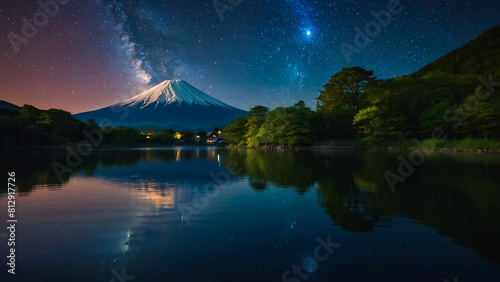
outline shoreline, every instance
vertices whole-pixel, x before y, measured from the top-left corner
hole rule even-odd
[[[358,149],[362,150],[385,151],[416,151],[429,152],[452,153],[463,153],[486,154],[496,154],[500,153],[500,150],[479,149],[465,148],[425,148],[421,147],[413,148],[406,147],[402,148],[398,147],[380,147],[376,146],[370,147],[343,146],[342,146],[314,145],[316,146],[304,147],[300,149],[325,150],[353,150]]]
[[[200,144],[152,144],[148,145],[144,144],[117,145],[99,145],[93,146],[93,150],[123,149],[130,149],[153,148],[164,148],[187,147],[210,147],[227,148],[227,145],[217,144],[211,144],[204,143]],[[60,145],[55,145],[33,146],[10,146],[0,147],[0,151],[5,150],[25,150],[23,149],[34,150],[57,149],[65,150],[67,145],[73,149],[76,149],[77,144],[71,143],[72,144]]]
[[[213,147],[231,149],[254,149],[264,151],[289,151],[312,150],[361,150],[384,151],[389,151],[393,152],[398,151],[410,151],[435,152],[453,154],[459,154],[463,153],[470,154],[500,154],[500,150],[479,149],[465,148],[425,148],[421,147],[413,148],[408,147],[380,146],[340,146],[324,145],[300,146],[295,147],[281,146],[264,146],[256,148],[252,147],[235,147],[224,144],[204,144],[155,144],[147,145],[143,144],[129,145],[107,145],[95,146],[93,150],[105,150],[128,149],[157,148],[193,147]],[[65,150],[66,146],[70,146],[71,148],[75,148],[76,144],[70,144],[66,145],[38,146],[16,146],[0,147],[0,151],[5,150],[37,150],[58,149]]]
[[[360,150],[383,151],[391,152],[404,151],[436,152],[440,153],[457,154],[500,154],[500,150],[479,149],[467,148],[426,148],[422,147],[414,148],[409,147],[379,146],[348,146],[350,145],[342,146],[323,145],[301,146],[294,147],[282,146],[264,146],[256,148],[252,147],[234,147],[228,146],[225,148],[234,149],[254,149],[264,151],[289,151],[312,150],[318,150],[316,151],[325,150],[346,150],[344,151],[353,150]]]

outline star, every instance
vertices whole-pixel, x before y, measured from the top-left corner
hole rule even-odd
[[[0,29],[7,40],[0,57],[0,76],[10,79],[0,79],[0,99],[19,105],[29,103],[37,107],[58,108],[74,113],[93,110],[116,103],[117,97],[132,97],[167,79],[182,79],[233,106],[247,110],[256,105],[275,106],[289,106],[291,100],[315,101],[307,105],[314,108],[319,91],[329,78],[343,68],[356,65],[372,71],[381,79],[410,74],[439,57],[475,38],[489,28],[500,24],[499,1],[475,1],[436,1],[423,4],[418,1],[408,1],[402,12],[405,16],[391,17],[390,23],[382,28],[378,37],[374,38],[369,47],[352,55],[353,62],[347,62],[340,45],[356,46],[354,40],[365,42],[354,28],[359,27],[364,33],[366,25],[377,20],[371,12],[359,8],[375,2],[366,0],[334,1],[302,0],[262,1],[211,0],[200,6],[196,0],[161,1],[101,0],[97,1],[83,1],[83,9],[75,9],[71,1],[53,17],[49,15],[47,26],[39,28],[33,24],[33,14],[38,4],[28,7],[25,1],[14,1],[0,13]],[[33,30],[33,41],[23,35],[23,16],[28,19]],[[388,8],[381,5],[374,10],[380,21],[386,14],[377,12]],[[12,41],[6,37],[10,32],[17,35]],[[62,45],[54,52],[54,41]],[[224,22],[220,21],[219,13],[224,13]],[[51,24],[54,19],[66,24]],[[469,19],[465,25],[461,18]],[[263,11],[257,15],[251,11]],[[46,21],[39,17],[36,22]]]

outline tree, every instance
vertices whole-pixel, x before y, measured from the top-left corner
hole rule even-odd
[[[56,109],[50,109],[41,112],[37,118],[36,123],[43,131],[48,133],[51,139],[53,144],[61,144],[69,142],[79,142],[83,137],[81,131],[86,128],[86,124],[72,117],[71,113],[62,110]]]
[[[365,84],[375,81],[376,77],[373,76],[373,71],[368,71],[360,67],[350,67],[348,68],[344,68],[339,72],[330,78],[329,83],[323,86],[324,90],[320,90],[320,96],[316,99],[319,101],[317,107],[318,112],[322,112],[326,113],[334,111],[346,105],[354,116],[358,111],[360,106],[360,100],[365,88]]]
[[[319,131],[318,126],[318,117],[317,113],[313,111],[308,107],[306,107],[304,101],[300,101],[294,105],[292,111],[294,115],[292,122],[292,126],[289,133],[293,137],[289,145],[294,146],[310,145],[316,138],[315,134]]]
[[[246,141],[244,137],[246,132],[246,129],[245,124],[246,126],[248,120],[244,117],[237,117],[235,121],[225,127],[224,132],[224,136],[230,145],[241,146],[239,145],[243,145],[247,142]]]
[[[127,144],[136,144],[140,143],[144,141],[144,138],[140,131],[134,128],[129,127],[117,126],[119,127],[115,127],[111,133],[112,137],[111,138],[113,144],[120,144],[118,145]]]
[[[163,144],[171,144],[175,142],[175,140],[174,136],[175,132],[173,130],[169,129],[166,129],[159,132],[155,135],[155,140],[160,143]]]
[[[320,90],[320,95],[316,98],[318,101],[316,108],[317,112],[320,114],[322,126],[325,131],[321,134],[323,138],[341,138],[345,139],[352,138],[355,132],[352,124],[353,118],[365,103],[363,98],[366,85],[375,81],[376,78],[373,75],[373,71],[368,71],[358,67],[352,67],[348,68],[344,68],[330,79],[328,84],[323,85],[324,90]]]
[[[421,131],[420,133],[424,136],[430,136],[434,129],[440,128],[449,132],[453,132],[452,128],[453,124],[446,122],[443,116],[446,112],[454,108],[447,99],[443,99],[427,109],[422,112],[420,120],[420,125]]]
[[[258,117],[265,118],[269,113],[269,108],[264,106],[258,105],[252,108],[251,108],[247,116],[247,119],[249,119],[253,117]]]
[[[311,144],[314,137],[315,130],[314,126],[316,115],[310,108],[306,107],[304,101],[300,101],[292,107],[279,107],[269,113],[265,121],[260,128],[255,138],[255,146],[266,145],[271,145],[275,146],[279,145],[290,146],[299,146]]]
[[[86,121],[85,126],[87,131],[98,130],[100,130],[100,128],[98,124],[96,123],[94,119],[90,119]]]
[[[264,122],[269,113],[269,108],[262,106],[256,106],[251,108],[247,116],[248,121],[245,126],[246,130],[244,137],[246,140],[247,146],[252,147],[258,146],[259,143],[257,135],[259,131],[261,126]]]
[[[459,108],[460,114],[456,114],[462,119],[454,124],[461,125],[457,130],[461,136],[459,137],[471,136],[500,138],[500,96],[490,94],[486,89],[478,88],[474,95],[470,95]]]
[[[430,96],[429,90],[425,85],[424,81],[410,77],[399,77],[386,80],[378,81],[367,86],[367,100],[372,108],[374,105],[377,109],[374,113],[381,123],[380,126],[388,127],[386,133],[393,132],[398,132],[403,133],[405,137],[416,137],[420,127],[419,125],[421,114],[428,106],[426,102]],[[386,129],[381,128],[375,132],[380,133]],[[372,122],[373,126],[376,122]]]
[[[252,146],[256,147],[264,145],[287,145],[287,133],[288,129],[291,125],[292,119],[292,114],[288,108],[282,107],[277,107],[276,109],[272,110],[266,118],[263,124],[259,128],[258,133],[253,137],[252,142]]]
[[[25,104],[20,110],[17,118],[24,124],[31,124],[36,123],[36,120],[42,112],[42,110],[40,110],[33,106]]]
[[[372,141],[376,143],[384,141],[397,141],[402,139],[405,134],[397,129],[402,127],[404,123],[404,117],[391,117],[385,116],[383,111],[376,106],[374,106],[361,110],[354,118],[353,124],[357,125],[359,129],[359,133],[363,138],[365,140]]]
[[[182,131],[181,134],[182,135],[180,140],[181,140],[185,142],[190,142],[194,141],[195,136],[194,133],[193,133],[189,131]]]

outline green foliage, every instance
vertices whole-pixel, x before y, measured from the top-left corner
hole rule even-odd
[[[392,141],[404,138],[417,138],[424,139],[432,133],[434,129],[439,128],[447,132],[450,138],[461,138],[470,134],[477,135],[477,124],[465,126],[466,122],[474,119],[467,120],[472,113],[463,113],[458,110],[466,97],[470,96],[478,86],[479,82],[475,76],[461,74],[457,75],[442,73],[429,73],[421,77],[400,77],[376,82],[371,84],[366,88],[368,104],[367,108],[372,111],[364,112],[355,118],[353,124],[357,126],[361,137],[371,139],[378,142]],[[377,106],[376,112],[372,107]]]
[[[88,139],[88,132],[100,132],[103,137],[96,146],[132,146],[148,144],[155,145],[159,145],[197,143],[206,143],[206,132],[201,131],[196,134],[188,131],[183,131],[179,141],[174,136],[175,132],[169,129],[161,131],[157,133],[152,130],[141,131],[131,127],[127,127],[119,126],[115,127],[107,126],[100,127],[94,120],[88,120],[85,122],[76,119],[68,112],[58,109],[40,110],[30,105],[26,105],[18,110],[2,110],[0,113],[0,146],[38,146],[73,145]],[[218,132],[221,130],[217,128],[214,130]],[[98,138],[93,134],[94,138]]]
[[[110,144],[115,145],[119,145],[136,144],[145,142],[145,138],[144,137],[139,130],[129,127],[125,127],[119,126],[114,128],[112,132],[110,134],[112,135],[111,142]]]
[[[82,130],[86,128],[86,124],[72,117],[70,113],[65,111],[56,109],[40,110],[30,105],[24,105],[19,111],[11,112],[2,111],[2,115],[0,115],[0,133],[2,136],[0,139],[0,145],[10,146],[15,145],[26,145],[30,146],[37,145],[56,145],[79,142],[81,140]]]
[[[361,110],[354,118],[353,124],[359,126],[359,132],[363,139],[368,141],[372,141],[376,143],[389,140],[393,141],[398,140],[402,140],[404,135],[398,128],[402,127],[404,122],[403,117],[388,117],[384,116],[385,113],[376,106],[374,106]]]
[[[269,113],[269,108],[262,106],[258,105],[252,108],[251,108],[247,116],[248,119],[250,119],[254,117],[266,118],[266,117]]]
[[[255,146],[270,145],[291,145],[291,139],[293,137],[290,131],[293,125],[293,121],[294,115],[288,108],[278,107],[269,113],[265,121],[260,128],[255,138],[256,141],[254,143]]]
[[[350,110],[346,107],[342,107],[334,111],[328,112],[318,112],[318,122],[319,128],[318,137],[324,140],[333,139],[351,139],[355,136],[355,131],[352,125],[353,118],[354,116]]]
[[[269,112],[267,107],[257,106],[251,109],[247,118],[240,117],[230,124],[224,130],[224,137],[231,145],[240,146],[256,147],[265,146],[299,146],[311,144],[316,138],[315,134],[319,131],[318,124],[319,120],[317,114],[307,107],[303,101],[300,101],[292,107],[279,107]]]
[[[184,141],[185,142],[193,142],[195,139],[195,134],[189,131],[182,131],[181,134],[182,135],[180,140]]]
[[[42,112],[42,111],[30,105],[24,105],[21,109],[19,113],[18,117],[20,121],[28,123],[31,122],[35,122],[36,120]]]
[[[98,124],[94,121],[96,120],[91,119],[89,120],[87,120],[86,125],[85,125],[88,130],[91,131],[97,129],[97,130],[100,129]]]
[[[463,125],[461,129],[462,134],[475,136],[479,137],[486,136],[497,138],[500,138],[500,95],[492,95],[483,89],[477,89],[475,95],[468,96],[467,98],[462,106],[463,111],[470,115],[468,118],[464,118]],[[484,101],[479,100],[477,97],[488,97],[488,99]]]
[[[258,135],[260,128],[265,121],[267,116],[269,113],[269,108],[262,106],[256,106],[251,108],[247,117],[247,122],[245,126],[246,132],[242,141],[246,143],[250,147],[254,147],[259,146],[260,142],[257,135]]]
[[[291,107],[279,107],[269,112],[266,107],[258,106],[251,109],[247,120],[240,119],[228,126],[227,138],[232,145],[253,147],[266,146],[298,146],[307,145],[319,140],[348,140],[359,138],[364,142],[372,144],[405,144],[406,140],[430,138],[435,130],[444,132],[442,138],[455,139],[470,136],[500,138],[500,96],[487,92],[475,75],[431,72],[421,76],[409,76],[383,80],[375,80],[372,72],[358,67],[344,69],[332,77],[320,92],[316,113],[307,108],[302,101]],[[500,71],[496,71],[492,79],[494,85],[500,78]]]
[[[353,138],[352,122],[353,118],[359,110],[366,103],[365,98],[365,87],[377,79],[373,76],[373,71],[368,71],[358,67],[351,67],[349,68],[344,68],[338,73],[331,77],[328,83],[323,86],[324,90],[320,90],[320,95],[316,98],[318,101],[316,109],[321,115],[322,122],[326,131],[322,135],[327,138]]]
[[[155,142],[159,143],[160,144],[171,144],[175,142],[175,140],[174,136],[175,132],[173,130],[167,129],[168,130],[163,130],[157,133],[154,137]]]
[[[142,144],[147,142],[146,137],[138,130],[128,127],[118,127],[114,128],[107,126],[101,128],[94,120],[90,120],[83,122],[76,119],[68,112],[57,109],[41,110],[29,105],[25,105],[18,111],[14,112],[5,112],[4,110],[0,116],[0,146],[45,146],[75,144],[81,142],[87,138],[84,132],[89,132],[97,130],[103,134],[103,141],[98,145],[121,145]]]
[[[485,32],[474,40],[462,47],[453,51],[421,69],[412,75],[415,77],[421,77],[430,72],[442,72],[455,75],[456,74],[492,74],[500,69],[500,25]]]
[[[448,125],[443,118],[443,114],[447,111],[452,108],[449,101],[446,99],[444,99],[423,111],[422,116],[420,120],[420,126],[422,129],[422,134],[431,134],[427,131],[437,128],[443,128],[443,129],[448,127]]]
[[[367,71],[360,67],[350,67],[348,68],[344,68],[339,72],[330,78],[329,83],[323,86],[324,90],[320,90],[320,95],[317,99],[318,101],[317,112],[326,113],[334,111],[346,105],[350,111],[355,115],[358,111],[359,107],[362,103],[362,96],[366,84],[375,80],[376,79],[373,75],[373,71]]]
[[[245,141],[244,137],[246,132],[246,127],[245,127],[248,121],[247,118],[243,117],[237,117],[235,121],[232,123],[226,126],[227,127],[223,130],[224,132],[224,136],[226,140],[230,145],[239,146],[244,145]]]
[[[500,150],[500,141],[499,141],[495,139],[488,139],[487,137],[483,138],[475,138],[467,137],[461,140],[445,142],[443,145],[447,146],[446,148],[470,149],[479,150]]]

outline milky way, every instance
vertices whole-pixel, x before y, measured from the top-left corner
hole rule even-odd
[[[75,113],[99,108],[130,97],[166,79],[183,79],[210,95],[227,103],[246,110],[255,105],[262,104],[271,107],[292,105],[299,100],[314,108],[319,89],[334,74],[347,66],[359,66],[374,71],[378,78],[387,78],[408,74],[473,39],[486,30],[500,24],[500,1],[486,1],[399,1],[400,13],[391,14],[390,21],[385,23],[367,45],[347,58],[340,45],[355,47],[356,27],[364,32],[367,24],[375,20],[373,14],[397,4],[397,0],[379,1],[248,0],[120,1],[101,0],[79,1],[59,1],[57,10],[52,6],[40,7],[37,1],[21,1],[7,0],[0,3],[0,28],[2,55],[0,61],[0,99],[22,105],[28,103],[43,109],[61,108]],[[36,33],[25,26],[26,21],[36,29]],[[42,3],[57,3],[52,0],[42,0]]]

